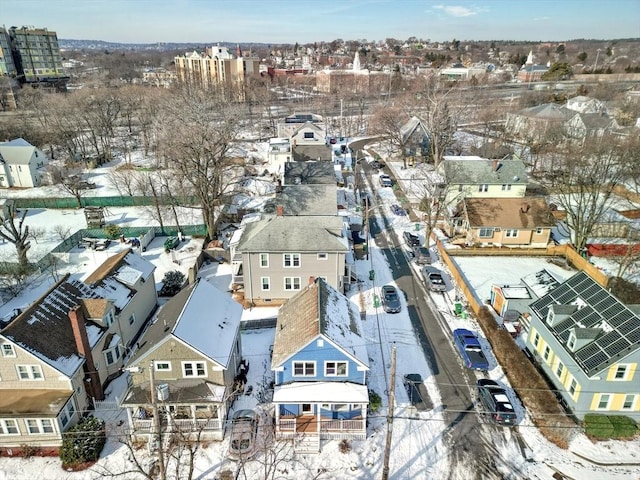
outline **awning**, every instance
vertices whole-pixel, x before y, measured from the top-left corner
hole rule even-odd
[[[368,391],[366,385],[362,385],[344,382],[297,382],[275,387],[273,398],[273,403],[369,403]]]

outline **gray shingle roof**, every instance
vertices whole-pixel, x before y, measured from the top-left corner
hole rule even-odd
[[[271,217],[247,224],[237,247],[237,252],[260,252],[264,253],[275,252],[345,252],[349,251],[347,238],[342,237],[343,223],[341,217],[319,216],[286,216]]]
[[[441,170],[444,174],[446,182],[452,184],[527,184],[527,179],[526,168],[523,162],[518,159],[508,159],[498,160],[496,165],[493,160],[476,157],[445,157],[441,164]]]

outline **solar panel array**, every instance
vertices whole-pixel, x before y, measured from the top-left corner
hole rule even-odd
[[[579,307],[572,315],[549,329],[566,345],[571,328],[601,328],[602,332],[596,339],[572,354],[578,364],[590,376],[601,371],[632,351],[640,347],[640,318],[584,272],[579,272],[531,304],[531,309],[545,322],[550,306],[558,305],[576,304],[576,299],[582,299],[584,306]]]

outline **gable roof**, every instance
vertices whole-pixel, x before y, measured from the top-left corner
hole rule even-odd
[[[400,134],[403,142],[407,142],[416,132],[420,133],[424,136],[430,137],[430,133],[428,129],[422,120],[416,116],[412,116],[400,129]]]
[[[340,252],[345,253],[349,251],[348,240],[342,236],[343,226],[342,218],[335,216],[272,216],[261,220],[247,224],[236,249],[237,252],[298,252],[302,253],[313,252]]]
[[[324,184],[336,186],[336,172],[333,164],[322,161],[309,161],[307,162],[286,162],[284,165],[284,182],[287,185],[302,184]]]
[[[22,138],[18,138],[7,142],[0,142],[0,158],[4,159],[4,161],[10,164],[28,165],[36,149],[37,148]]]
[[[447,183],[452,184],[510,184],[514,185],[523,184],[527,185],[527,179],[526,168],[523,161],[519,159],[512,159],[492,160],[476,156],[445,156],[439,167],[439,171],[443,174]]]
[[[553,227],[556,222],[544,198],[536,197],[528,197],[524,198],[466,198],[461,201],[465,203],[468,222],[471,227],[497,227],[511,229],[534,229],[540,227]]]
[[[78,352],[70,320],[68,314],[73,307],[80,305],[83,309],[86,317],[90,316],[84,304],[84,299],[95,299],[100,298],[98,292],[82,282],[76,280],[68,281],[68,275],[55,285],[39,299],[1,331],[1,334],[22,348],[30,352],[41,360],[70,378],[84,362],[84,358]],[[92,350],[105,333],[106,329],[89,320],[85,321],[90,346]]]
[[[235,340],[239,333],[240,323],[243,307],[224,292],[218,289],[206,280],[200,279],[199,281],[182,290],[165,304],[156,318],[145,331],[138,343],[140,347],[135,351],[128,363],[132,364],[138,362],[159,345],[169,338],[174,337],[223,367],[227,367],[236,344]]]
[[[368,357],[359,314],[355,305],[351,303],[349,299],[330,286],[325,280],[318,278],[289,300],[281,307],[278,313],[272,358],[272,368],[276,368],[320,335],[331,341],[356,361],[366,367],[368,366]]]
[[[558,105],[554,103],[548,103],[524,109],[519,111],[517,114],[540,120],[554,121],[565,121],[577,114],[577,113],[563,106]]]
[[[540,318],[546,327],[557,339],[579,367],[589,376],[597,374],[640,348],[640,318],[631,310],[584,272],[580,271],[542,297],[530,305],[530,309]],[[573,313],[553,326],[546,323],[547,314],[550,308],[556,305],[574,305]],[[567,343],[572,330],[582,338],[596,339],[573,352],[568,349]],[[592,330],[597,328],[598,332]]]
[[[338,211],[338,196],[340,192],[335,183],[328,185],[320,185],[316,184],[312,185],[286,185],[282,187],[282,192],[276,193],[275,197],[266,201],[263,210],[265,213],[276,214],[278,206],[283,206],[283,215],[301,215],[336,216]]]

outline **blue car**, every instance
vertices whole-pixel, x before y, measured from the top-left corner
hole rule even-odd
[[[401,216],[406,216],[406,212],[401,206],[396,204],[392,204],[391,207],[392,212],[396,215]]]
[[[471,369],[480,370],[488,370],[489,365],[480,344],[478,338],[474,332],[466,329],[457,329],[453,331],[454,342],[461,356],[466,367]]]

